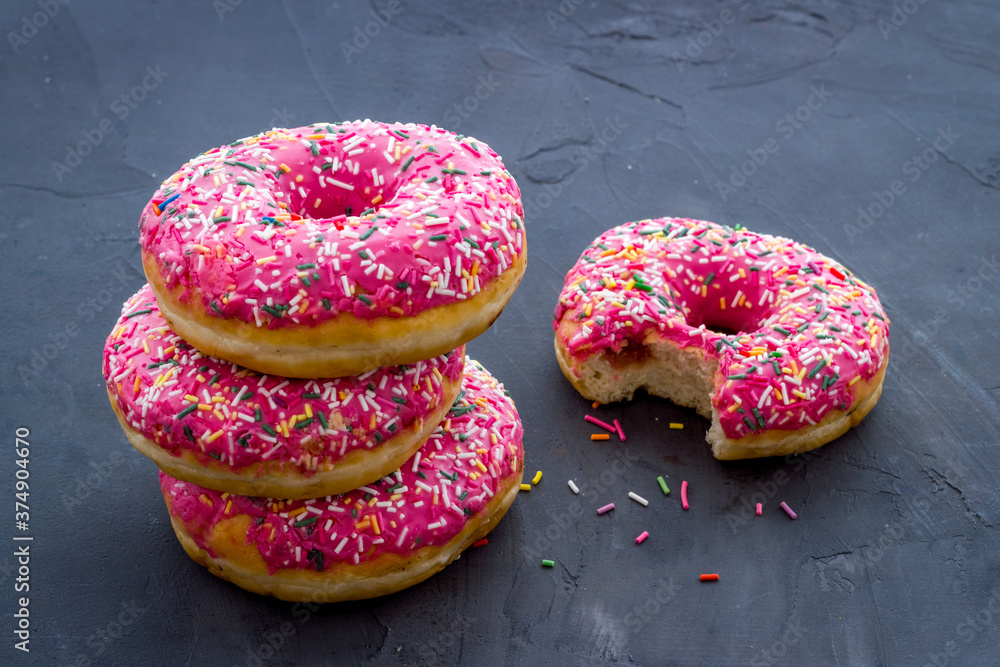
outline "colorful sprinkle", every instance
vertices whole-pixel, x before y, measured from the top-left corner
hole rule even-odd
[[[756,515],[761,517],[762,513],[762,507],[763,509],[762,503],[758,502],[757,504],[756,502]]]
[[[585,420],[600,427],[613,433],[617,433],[617,429],[611,424],[609,424],[594,417],[589,415],[585,415]]]
[[[797,518],[797,514],[788,506],[786,502],[782,501],[780,504],[781,509],[783,509],[788,516],[793,520]]]
[[[610,435],[605,433],[594,433],[596,434],[591,434],[590,439],[593,441],[606,441],[610,439]]]
[[[699,577],[700,581],[704,582],[715,581],[719,581],[719,574],[715,573],[710,574],[701,574]]]
[[[629,490],[628,497],[643,506],[648,506],[648,500],[647,500],[635,493]]]
[[[551,568],[554,567],[555,563],[553,560],[547,559],[543,559],[541,562],[542,566]]]
[[[597,514],[600,515],[608,512],[615,509],[615,503],[610,503],[597,509]]]
[[[620,441],[625,442],[626,438],[621,426],[621,425],[618,419],[613,420],[613,424],[620,440]]]
[[[532,484],[536,485],[541,481],[542,477],[543,474],[541,470],[538,470],[532,479]]]
[[[657,481],[664,495],[670,495],[670,490],[667,485],[663,476],[657,476]]]
[[[681,493],[682,506],[684,510],[689,510],[689,505],[687,496],[688,486],[688,482],[682,480]]]
[[[639,535],[635,538],[635,540],[636,544],[640,544],[647,539],[649,535],[648,531],[644,531]]]

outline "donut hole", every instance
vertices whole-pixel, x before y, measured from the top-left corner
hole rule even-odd
[[[279,186],[291,211],[307,219],[325,220],[361,215],[379,210],[393,200],[403,183],[393,176],[394,169],[381,154],[374,155],[367,152],[351,156],[336,149],[326,148],[314,157],[309,150],[302,148],[297,159],[285,160],[290,170],[280,177]],[[282,159],[293,157],[283,153]]]
[[[706,329],[726,336],[737,336],[756,331],[769,314],[770,306],[767,302],[761,304],[761,288],[755,285],[743,286],[740,292],[735,289],[728,292],[726,296],[721,295],[722,290],[708,290],[707,296],[691,295],[685,304],[685,321],[691,326],[696,328],[704,325]]]

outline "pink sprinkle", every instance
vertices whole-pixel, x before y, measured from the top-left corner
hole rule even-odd
[[[585,420],[609,431],[613,433],[617,433],[617,429],[613,425],[609,424],[589,415],[585,415]]]
[[[762,513],[762,503],[757,502],[756,507],[756,515],[761,517]]]
[[[786,513],[792,519],[796,519],[797,515],[783,500],[780,504],[780,506]]]
[[[647,531],[643,531],[635,540],[636,544],[641,544],[648,536],[649,535]]]
[[[621,441],[624,442],[626,439],[625,435],[619,421],[616,418],[613,422],[613,424]]]
[[[681,486],[681,494],[682,506],[684,510],[689,510],[689,504],[687,498],[688,481],[684,480]]]
[[[616,508],[614,503],[610,503],[602,507],[597,510],[597,514],[600,515],[612,510]]]

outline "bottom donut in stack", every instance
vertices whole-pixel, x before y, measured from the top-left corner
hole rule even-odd
[[[417,452],[396,471],[375,482],[340,495],[304,500],[284,500],[236,495],[207,489],[160,472],[160,483],[176,535],[187,553],[211,572],[250,591],[292,601],[329,602],[369,598],[392,593],[423,581],[457,558],[463,550],[486,535],[501,519],[518,493],[523,473],[523,428],[514,404],[501,384],[479,364],[467,357],[459,399]]]

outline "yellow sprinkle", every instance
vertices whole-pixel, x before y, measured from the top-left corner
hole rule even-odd
[[[373,515],[371,518],[372,527],[376,535],[380,535],[381,533],[377,519],[377,516]]]
[[[668,428],[675,430],[680,430],[684,428],[684,425],[681,423],[670,423]]]
[[[850,382],[849,380],[848,386],[852,386],[859,381],[860,381],[861,377],[859,376],[855,376]]]
[[[376,423],[376,414],[372,413],[370,421],[370,430],[374,431]]]
[[[542,477],[543,474],[541,470],[538,470],[532,479],[532,484],[536,485],[541,481]]]
[[[523,491],[529,491],[531,490],[531,486],[530,484],[522,483],[520,486],[520,490]]]
[[[740,405],[735,403],[728,408],[728,412],[734,412],[739,406]]]
[[[359,522],[355,525],[355,530],[365,530],[371,526],[371,522],[367,517],[363,521]]]
[[[209,507],[210,507],[214,506],[210,498],[207,494],[204,493],[200,495],[200,499]]]
[[[804,400],[808,399],[808,395],[797,389],[793,389],[792,394]]]
[[[286,164],[282,163],[279,165],[282,171],[286,172],[286,173],[291,171],[291,170]]]
[[[374,205],[372,206],[379,204],[382,200],[383,198],[381,193],[371,200],[371,205]]]
[[[477,466],[483,473],[487,473],[487,469],[482,462],[478,459],[475,460]]]
[[[306,403],[305,407],[305,411],[307,418],[313,418],[313,414],[310,403]]]
[[[297,509],[292,511],[288,513],[289,517],[290,518],[295,517],[307,511],[305,506],[302,506]]]
[[[215,432],[209,435],[204,438],[205,443],[208,444],[219,438],[223,434],[224,430],[220,429]]]
[[[257,262],[258,265],[262,265],[267,263],[276,261],[277,260],[276,256],[269,256],[269,257],[258,259]]]
[[[230,510],[232,506],[233,501],[231,499],[227,501],[226,509],[225,507],[224,513],[228,513]]]
[[[726,305],[726,301],[724,297],[720,297],[720,308],[725,311]]]

